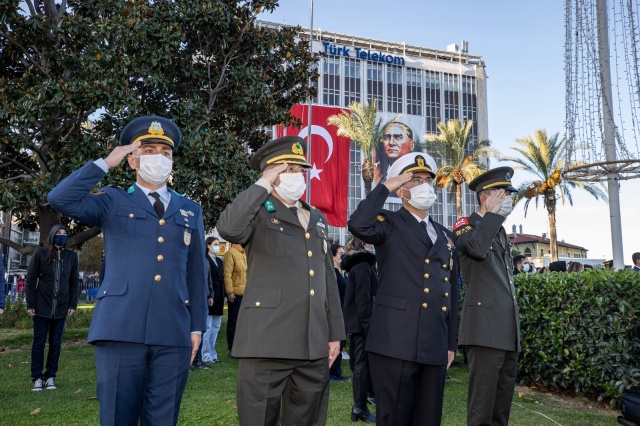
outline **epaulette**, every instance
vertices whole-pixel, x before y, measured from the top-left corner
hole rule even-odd
[[[453,230],[456,236],[457,237],[473,229],[473,225],[471,225],[467,217],[464,217],[459,219],[455,222],[453,226]]]
[[[377,220],[381,222],[385,221],[387,217],[382,214],[378,214],[377,216]]]
[[[178,193],[172,189],[170,189],[171,193],[174,194],[179,197],[184,198],[184,196],[182,194]]]

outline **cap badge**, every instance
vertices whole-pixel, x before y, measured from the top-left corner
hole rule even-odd
[[[160,123],[156,121],[155,121],[153,122],[152,122],[148,130],[149,134],[154,135],[164,135],[164,131]]]
[[[295,154],[299,155],[303,155],[303,150],[302,145],[298,142],[297,142],[292,145],[292,153]]]
[[[417,165],[420,167],[424,167],[425,163],[425,159],[421,156],[417,156],[416,159]]]
[[[505,179],[508,181],[512,180],[511,179],[511,177],[509,173],[508,172],[505,176]]]

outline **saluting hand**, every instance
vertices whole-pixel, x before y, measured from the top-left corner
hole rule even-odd
[[[412,179],[412,173],[404,173],[400,175],[392,177],[386,180],[384,184],[390,192],[393,192]]]
[[[128,145],[120,145],[113,149],[109,155],[105,159],[108,168],[110,169],[119,165],[123,158],[124,158],[129,154],[133,152],[140,146],[140,142],[136,142],[136,143]]]
[[[265,179],[272,185],[274,185],[279,175],[283,172],[288,168],[288,164],[285,163],[265,168],[265,169],[261,177]]]
[[[487,212],[497,213],[500,211],[504,199],[507,195],[503,188],[498,190],[494,191],[489,195],[487,197],[485,201],[485,208]]]

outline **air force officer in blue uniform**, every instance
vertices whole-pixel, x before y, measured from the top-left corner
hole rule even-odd
[[[177,126],[166,118],[150,116],[134,119],[123,130],[119,145],[106,158],[89,162],[64,180],[49,193],[48,200],[53,208],[74,219],[103,229],[107,270],[98,295],[88,338],[95,347],[97,386],[101,425],[176,425],[191,360],[200,343],[202,330],[206,329],[206,301],[207,289],[202,212],[200,206],[166,187],[166,182],[172,170],[174,152],[180,143],[181,135]],[[128,190],[106,187],[96,193],[89,192],[104,178],[109,169],[117,167],[126,155],[130,167],[138,172],[136,181]]]

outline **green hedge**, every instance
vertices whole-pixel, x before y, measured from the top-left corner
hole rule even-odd
[[[27,329],[33,328],[33,321],[27,314],[26,305],[21,303],[11,304],[7,297],[5,312],[0,317],[0,328]],[[67,318],[66,325],[67,328],[88,328],[91,322],[93,311],[93,307],[89,308],[79,308],[71,317]]]
[[[639,391],[640,377],[640,274],[632,271],[591,270],[577,273],[518,274],[515,281],[520,309],[522,350],[519,367],[519,382],[526,384],[537,384],[553,390],[565,391],[592,396],[616,406],[622,394],[629,391]]]

